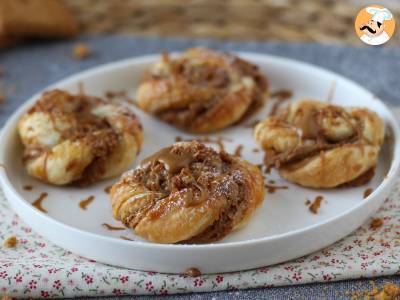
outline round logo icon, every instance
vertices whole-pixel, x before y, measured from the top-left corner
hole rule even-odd
[[[359,11],[355,21],[355,29],[357,34],[361,40],[365,43],[369,45],[380,45],[386,43],[392,36],[394,32],[395,28],[395,22],[394,15],[386,8],[382,6],[378,5],[371,5],[366,7]]]

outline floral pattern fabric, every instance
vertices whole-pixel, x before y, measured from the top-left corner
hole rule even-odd
[[[177,275],[138,271],[109,266],[80,257],[51,243],[33,231],[12,211],[2,193],[0,195],[0,237],[4,239],[15,234],[18,238],[18,247],[9,249],[0,246],[0,295],[7,295],[15,297],[57,297],[153,294],[165,294],[212,291],[299,284],[396,274],[400,267],[400,197],[400,181],[374,217],[383,220],[383,225],[378,228],[371,226],[371,219],[353,233],[340,241],[320,251],[292,261],[269,267],[264,267],[252,270],[222,274],[204,275],[194,278],[184,275]]]

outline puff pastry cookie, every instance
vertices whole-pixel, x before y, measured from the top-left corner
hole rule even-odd
[[[187,50],[175,58],[170,58],[167,54],[163,55],[161,62],[154,65],[145,75],[138,89],[136,99],[137,105],[144,110],[175,126],[187,131],[197,133],[204,133],[214,131],[228,126],[249,115],[264,103],[268,94],[268,86],[266,77],[259,71],[258,67],[230,54],[221,54],[206,48],[195,48]]]
[[[303,186],[317,188],[330,188],[345,184],[352,185],[361,185],[368,181],[372,178],[384,137],[384,122],[376,113],[364,108],[346,108],[315,101],[303,100],[289,106],[281,115],[269,118],[259,123],[255,128],[254,135],[256,140],[266,152],[265,159],[266,166],[275,166],[283,178]]]
[[[57,185],[63,185],[71,183],[86,184],[99,180],[119,175],[129,167],[134,160],[141,146],[143,137],[142,127],[137,117],[127,108],[114,104],[108,104],[100,98],[78,95],[73,95],[60,90],[53,90],[44,93],[31,109],[20,118],[18,126],[19,135],[25,148],[23,160],[29,174],[45,182]]]
[[[243,226],[251,217],[264,198],[263,178],[258,168],[242,159],[223,152],[219,153],[200,143],[193,141],[176,143],[169,147],[163,149],[141,162],[139,167],[126,173],[112,188],[110,193],[114,217],[130,228],[134,229],[136,234],[150,241],[160,243],[207,243],[216,241],[226,236],[230,232]]]

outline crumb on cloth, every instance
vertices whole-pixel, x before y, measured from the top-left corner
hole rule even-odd
[[[76,43],[73,49],[73,54],[74,58],[79,59],[83,59],[89,56],[90,56],[91,52],[90,48],[87,44],[83,43]]]
[[[362,299],[387,300],[392,300],[399,299],[400,295],[400,286],[396,284],[388,282],[384,284],[382,288],[381,289],[376,286],[372,281],[372,290],[364,292]]]
[[[17,240],[16,236],[11,236],[7,238],[6,238],[3,243],[3,246],[6,248],[12,248],[16,247],[17,244]]]
[[[197,277],[201,275],[201,274],[200,270],[194,267],[190,268],[188,268],[185,272],[184,274],[191,277]]]
[[[374,218],[374,220],[373,218],[370,224],[370,229],[375,230],[381,227],[383,224],[384,223],[382,219],[378,218]]]

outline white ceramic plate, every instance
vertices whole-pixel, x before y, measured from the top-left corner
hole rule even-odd
[[[326,246],[345,236],[362,224],[382,203],[387,196],[399,171],[399,128],[392,113],[383,103],[362,87],[336,74],[310,65],[287,59],[258,54],[240,53],[242,57],[256,63],[268,76],[272,90],[289,89],[295,93],[293,98],[308,97],[323,100],[331,98],[333,103],[349,106],[365,106],[377,112],[385,121],[390,138],[386,139],[375,177],[369,184],[360,187],[325,190],[317,190],[302,188],[286,182],[273,172],[267,176],[269,180],[274,180],[276,185],[288,185],[288,189],[280,189],[273,193],[268,193],[263,205],[245,228],[229,235],[218,243],[201,245],[167,245],[153,244],[139,239],[130,230],[112,231],[103,228],[102,223],[120,226],[112,217],[108,195],[103,189],[116,180],[105,181],[86,188],[62,187],[49,186],[27,176],[21,162],[22,148],[18,138],[16,126],[19,116],[37,100],[40,94],[35,95],[10,118],[1,134],[0,161],[6,168],[0,168],[0,179],[7,198],[16,212],[39,233],[55,243],[80,255],[109,264],[143,270],[178,273],[183,272],[189,267],[197,267],[204,273],[225,272],[253,268],[278,263],[304,255]],[[75,75],[48,88],[60,88],[76,93],[78,89],[78,83],[83,82],[86,93],[101,96],[107,91],[126,90],[132,98],[141,72],[159,57],[146,56],[121,61],[98,67]],[[176,136],[189,137],[178,130],[167,125],[133,107],[144,125],[145,135],[143,150],[134,165],[151,153],[174,142]],[[252,138],[252,129],[241,124],[209,136],[226,138],[225,147],[232,153],[240,143],[244,145],[242,156],[256,164],[261,163],[263,154],[252,152],[257,147]],[[306,199],[313,200],[318,195],[325,197],[318,214],[311,214],[305,203]],[[42,205],[49,213],[42,213],[30,204],[43,192],[49,193]],[[96,199],[83,210],[79,207],[79,201],[93,195]],[[265,117],[271,104],[247,122]],[[362,195],[368,187],[375,191],[365,200]],[[23,187],[27,185],[33,186],[33,190],[27,192]],[[128,237],[135,241],[123,240],[121,236]]]

